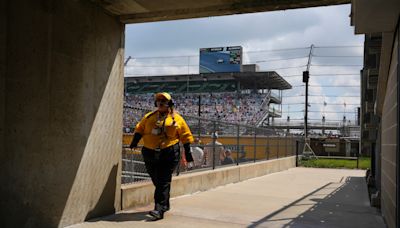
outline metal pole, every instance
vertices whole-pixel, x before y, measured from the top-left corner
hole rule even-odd
[[[256,148],[257,150],[256,145],[257,147],[256,142],[256,136],[257,138],[256,134],[257,136],[256,130],[256,126],[254,129],[254,151],[253,158],[255,163],[256,161]]]
[[[201,114],[201,97],[199,94],[198,99],[198,114],[199,118],[198,123],[198,137],[200,140],[201,132],[201,118],[200,120]]]
[[[310,52],[309,53],[307,67],[307,71],[311,70],[310,69],[312,57],[312,54],[314,46],[313,43],[310,47]]]
[[[237,133],[236,137],[237,143],[237,155],[236,157],[237,165],[239,165],[239,153],[240,149],[239,140],[240,129],[240,125],[237,125]]]
[[[212,135],[213,139],[213,155],[212,168],[215,169],[215,163],[216,151],[216,147],[215,149],[216,145],[216,123],[217,122],[213,121],[213,131]]]
[[[359,154],[357,152],[357,162],[356,167],[358,170],[359,166]]]
[[[313,43],[310,48],[310,52],[309,53],[306,74],[305,76],[303,71],[303,82],[307,83],[306,84],[305,93],[305,119],[305,123],[304,128],[305,126],[304,132],[305,130],[304,135],[306,139],[308,135],[308,89],[309,75],[309,71],[311,66],[312,54],[314,46]]]
[[[304,135],[306,139],[308,136],[308,80],[306,81],[305,96],[305,115],[304,119],[305,123],[304,128],[305,128],[304,131]]]

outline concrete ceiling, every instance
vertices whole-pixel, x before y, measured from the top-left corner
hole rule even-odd
[[[400,10],[400,0],[352,0],[352,23],[355,27],[355,34],[367,34],[385,32],[390,32],[394,31],[399,16]]]
[[[92,0],[100,5],[107,11],[120,17],[121,22],[126,23],[132,23],[149,22],[192,18],[238,14],[290,9],[310,7],[333,5],[350,3],[351,0]]]

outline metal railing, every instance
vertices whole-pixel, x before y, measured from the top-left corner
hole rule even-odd
[[[275,159],[285,157],[296,155],[296,141],[300,138],[292,136],[285,137],[276,135],[272,129],[264,128],[259,128],[252,126],[236,124],[214,119],[206,119],[190,116],[183,116],[190,128],[193,135],[198,141],[191,145],[192,153],[195,161],[193,167],[186,163],[183,150],[183,146],[181,146],[181,153],[182,157],[179,168],[182,173],[214,169],[227,166],[239,165],[245,163]],[[142,156],[140,151],[131,151],[126,143],[123,148],[122,157],[123,166],[122,175],[122,184],[135,183],[151,180],[146,171]],[[124,107],[137,110],[137,115],[143,116],[145,112],[142,108],[132,107]],[[127,134],[123,137],[127,137],[126,142],[130,142],[133,134]],[[213,132],[217,132],[218,138],[213,137]]]

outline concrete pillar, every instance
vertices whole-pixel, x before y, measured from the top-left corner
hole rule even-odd
[[[4,160],[5,160],[4,145],[4,133],[5,129],[4,129],[5,107],[5,86],[6,56],[5,58],[6,52],[6,5],[5,1],[1,1],[0,4],[0,166],[1,168]]]
[[[113,213],[120,209],[120,182],[122,135],[123,79],[124,25],[90,1],[50,0],[37,1],[23,0],[9,0],[1,3],[7,5],[0,15],[6,15],[7,34],[5,88],[5,95],[0,91],[0,108],[5,102],[5,145],[1,163],[0,188],[1,197],[0,210],[2,221],[1,227],[62,227],[96,217]],[[0,56],[3,52],[3,30],[5,20],[0,19]],[[3,118],[0,111],[0,124]]]
[[[398,139],[397,131],[398,125],[398,118],[397,113],[399,108],[397,95],[399,91],[397,86],[398,82],[398,63],[399,65],[398,52],[400,51],[399,42],[400,31],[398,29],[395,34],[395,39],[393,44],[391,61],[388,73],[388,78],[386,92],[382,113],[381,132],[382,130],[381,139],[381,164],[377,168],[381,167],[381,182],[382,198],[381,196],[382,213],[385,218],[387,224],[390,228],[400,226],[397,223],[397,214],[396,207],[398,207],[396,197],[399,186],[397,186],[398,170],[399,170],[397,161]]]

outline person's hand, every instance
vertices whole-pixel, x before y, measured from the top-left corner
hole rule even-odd
[[[194,160],[190,150],[190,143],[186,143],[185,145],[184,143],[184,147],[185,157],[187,162],[193,162]]]
[[[136,144],[132,144],[128,147],[132,150],[136,150],[138,147],[138,145]]]
[[[138,145],[139,142],[142,137],[142,135],[138,133],[135,133],[132,141],[129,147],[132,151],[132,149],[137,149]]]

